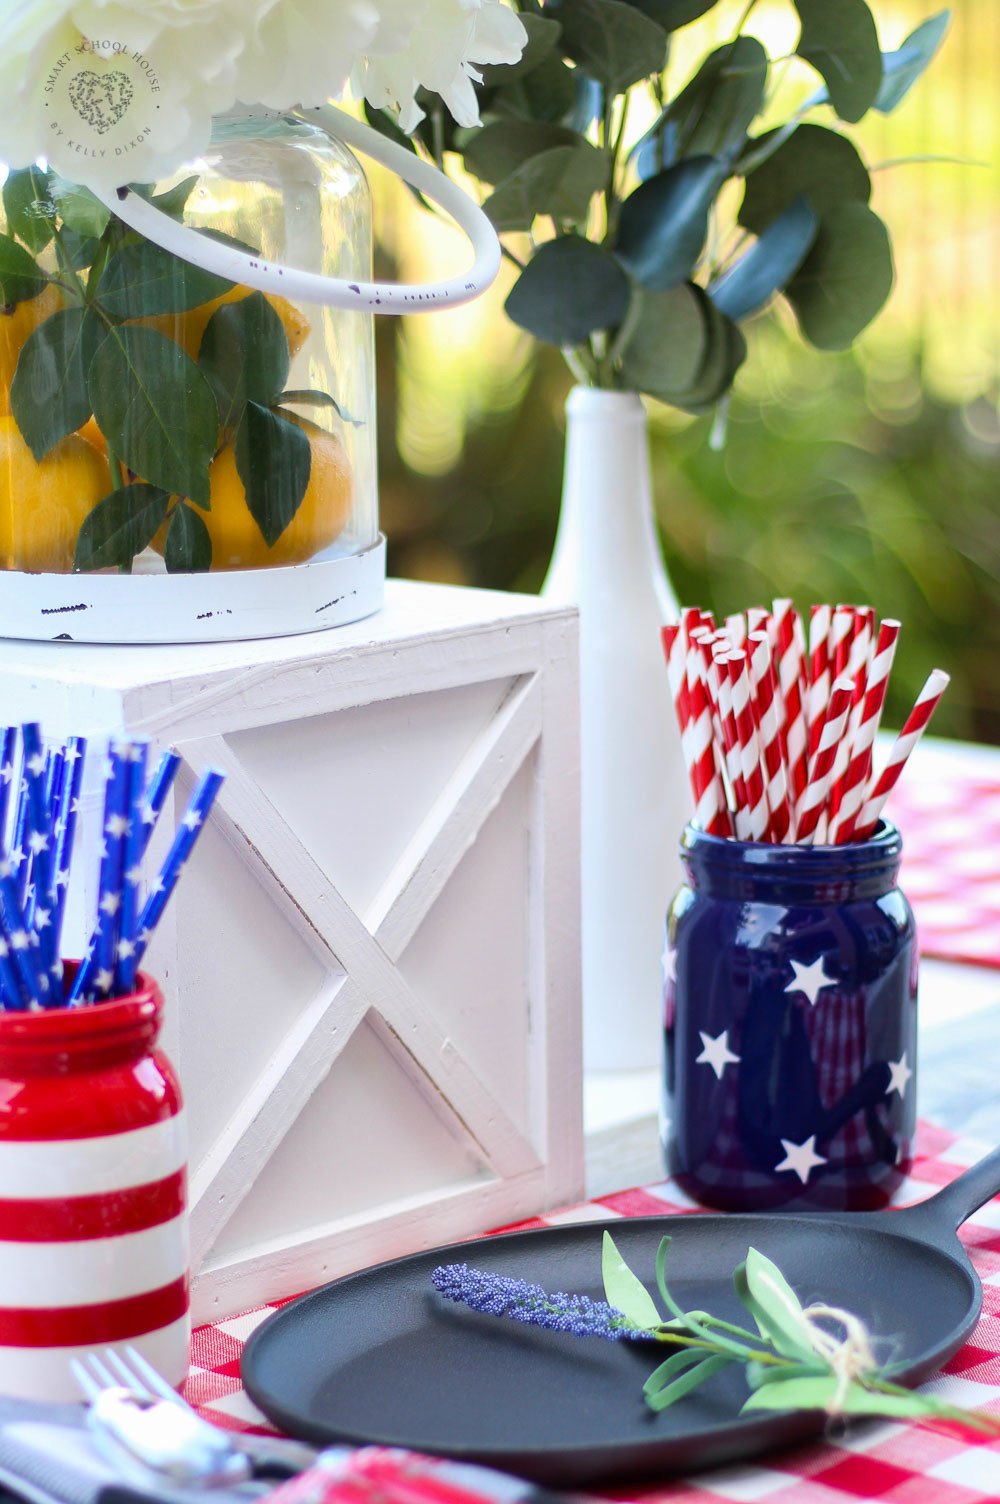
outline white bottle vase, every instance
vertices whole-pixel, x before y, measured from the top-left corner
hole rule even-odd
[[[637,394],[576,387],[567,401],[567,432],[563,498],[553,558],[541,593],[550,601],[580,607],[582,830],[582,952],[585,1067],[589,1070],[629,1070],[655,1067],[659,1059],[662,1023],[661,951],[665,910],[679,879],[678,838],[692,811],[660,638],[661,625],[678,617],[654,528],[645,407]]]

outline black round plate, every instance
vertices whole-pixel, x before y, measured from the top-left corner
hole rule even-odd
[[[654,1291],[653,1260],[662,1235],[674,1235],[667,1270],[672,1293],[685,1309],[700,1308],[743,1323],[747,1317],[732,1288],[732,1272],[752,1245],[776,1261],[803,1301],[820,1300],[858,1313],[881,1339],[881,1360],[900,1362],[903,1380],[917,1383],[957,1349],[976,1321],[980,1300],[979,1284],[956,1239],[953,1254],[889,1226],[896,1214],[851,1217],[719,1216],[650,1217],[564,1226],[492,1237],[394,1261],[336,1281],[281,1309],[253,1334],[243,1356],[243,1381],[253,1401],[284,1431],[310,1441],[398,1446],[484,1464],[560,1487],[610,1483],[730,1462],[802,1440],[823,1430],[822,1413],[738,1413],[748,1393],[740,1369],[726,1370],[671,1409],[654,1416],[642,1402],[642,1382],[665,1355],[662,1347],[576,1338],[477,1314],[441,1299],[431,1286],[430,1273],[440,1263],[461,1262],[535,1283],[601,1298],[601,1232],[606,1224],[626,1259]]]

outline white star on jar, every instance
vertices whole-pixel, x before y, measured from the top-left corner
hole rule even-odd
[[[791,958],[790,963],[794,973],[793,980],[787,984],[784,990],[787,993],[802,992],[807,998],[811,1006],[815,1006],[819,992],[825,988],[836,984],[836,980],[825,973],[825,958],[821,956],[813,962],[807,965]]]
[[[887,1062],[890,1073],[890,1077],[885,1094],[889,1096],[895,1089],[902,1100],[905,1096],[908,1084],[913,1075],[913,1071],[908,1065],[907,1052],[904,1051],[899,1061],[893,1062]]]
[[[800,1145],[782,1138],[780,1143],[785,1151],[785,1159],[775,1165],[776,1172],[792,1171],[797,1174],[803,1185],[807,1183],[814,1168],[828,1162],[825,1158],[815,1152],[815,1135],[811,1135]]]
[[[721,1079],[727,1064],[739,1063],[740,1057],[730,1050],[728,1042],[728,1030],[724,1030],[719,1036],[713,1037],[703,1031],[699,1031],[703,1047],[695,1062],[709,1065],[714,1071],[717,1079]]]

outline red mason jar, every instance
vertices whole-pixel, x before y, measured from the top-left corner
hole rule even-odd
[[[70,1009],[0,1014],[0,1393],[49,1400],[81,1398],[70,1373],[69,1358],[97,1348],[132,1343],[174,1384],[186,1376],[189,1343],[185,1125],[180,1088],[168,1060],[155,1048],[164,1000],[155,981],[142,973],[130,997]]]

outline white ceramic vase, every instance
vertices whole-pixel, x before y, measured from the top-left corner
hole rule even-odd
[[[562,506],[552,563],[541,593],[550,601],[578,605],[580,611],[582,811],[582,952],[585,1067],[589,1070],[634,1070],[656,1067],[659,1058],[662,1018],[661,950],[665,909],[679,880],[678,839],[691,807],[660,639],[660,626],[677,617],[677,606],[666,575],[653,520],[646,414],[639,394],[576,387],[568,398],[566,454]]]

